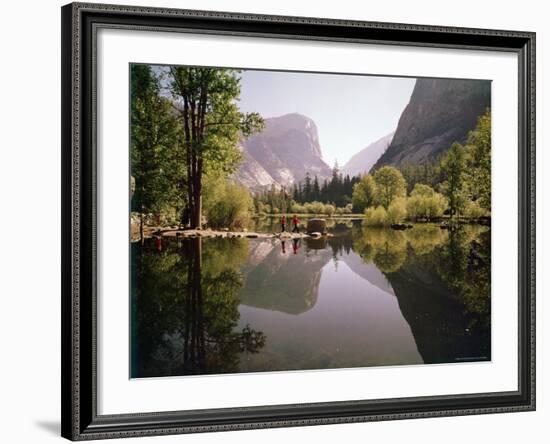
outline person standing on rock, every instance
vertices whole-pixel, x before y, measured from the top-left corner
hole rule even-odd
[[[298,215],[293,215],[292,221],[293,227],[292,232],[296,232],[299,233],[299,222],[300,222],[297,216]]]
[[[286,216],[283,214],[281,218],[281,232],[285,232],[286,230]]]

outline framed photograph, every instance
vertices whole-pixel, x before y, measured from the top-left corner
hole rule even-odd
[[[62,436],[78,440],[535,410],[535,34],[526,32],[74,3],[62,7]]]

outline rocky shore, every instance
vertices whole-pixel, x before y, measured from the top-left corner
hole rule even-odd
[[[220,230],[206,229],[183,229],[176,227],[146,227],[144,230],[144,238],[156,237],[173,238],[194,238],[198,237],[207,238],[249,238],[272,239],[289,239],[316,238],[324,236],[332,236],[329,234],[322,234],[318,232],[308,233],[294,233],[290,232],[274,233],[262,233],[247,231],[237,231],[225,229]],[[139,241],[139,231],[132,230],[132,241]]]

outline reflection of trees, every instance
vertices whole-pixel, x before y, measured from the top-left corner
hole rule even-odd
[[[439,226],[433,225],[419,225],[414,226],[414,229],[408,230],[404,233],[409,244],[415,254],[420,255],[431,253],[436,247],[440,246],[446,242],[448,238],[448,231],[440,228]]]
[[[479,324],[483,328],[488,328],[490,320],[490,280],[491,258],[490,233],[487,228],[479,226],[465,226],[449,232],[449,241],[442,250],[439,259],[432,264],[446,283],[457,293],[464,304],[467,312],[477,315],[472,321],[471,328]]]
[[[337,261],[339,256],[344,256],[344,252],[347,256],[353,248],[353,239],[349,235],[349,230],[343,233],[337,233],[332,237],[328,239],[328,243],[332,250],[333,256],[333,260]]]
[[[486,227],[475,225],[457,226],[445,231],[436,225],[418,224],[413,229],[402,231],[365,227],[353,230],[354,242],[353,247],[366,263],[373,262],[387,277],[399,302],[400,307],[412,330],[420,352],[427,363],[452,361],[457,357],[483,358],[490,359],[490,300],[491,296],[490,277],[490,230]]]
[[[417,260],[426,268],[434,271],[453,291],[465,305],[466,311],[484,316],[488,319],[490,304],[490,249],[490,232],[487,227],[475,225],[457,226],[451,230],[439,230],[445,233],[442,237],[441,247],[429,255],[423,256]]]
[[[237,296],[244,282],[239,269],[247,257],[248,247],[246,239],[213,239],[203,243],[200,238],[186,240],[179,244],[173,244],[160,253],[154,253],[149,243],[140,250],[138,245],[133,252],[133,267],[136,271],[133,277],[132,294],[132,377],[139,377],[232,372],[238,370],[239,354],[244,352],[255,353],[265,344],[265,335],[247,326],[240,331],[236,331],[239,318],[239,300]]]
[[[394,230],[379,228],[367,227],[363,227],[358,238],[357,236],[354,243],[354,248],[366,263],[373,262],[383,273],[391,273],[396,271],[401,267],[405,260],[407,255],[407,241],[403,232]]]
[[[398,300],[401,309],[411,328],[416,340],[418,348],[426,363],[449,362],[457,358],[474,359],[490,359],[490,231],[485,227],[467,225],[454,228],[450,230],[434,230],[426,226],[417,231],[418,226],[404,233],[410,247],[407,258],[403,263],[400,269],[387,275]]]

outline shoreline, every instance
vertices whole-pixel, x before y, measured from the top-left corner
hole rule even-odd
[[[279,239],[286,240],[310,238],[332,237],[331,233],[313,233],[309,234],[304,232],[296,233],[289,232],[275,233],[266,233],[251,231],[221,230],[203,229],[185,229],[173,227],[164,228],[158,227],[144,227],[144,239],[157,237],[164,238],[177,238],[181,239],[190,238],[238,238],[261,239]],[[132,230],[131,240],[135,242],[140,240],[139,231]]]
[[[261,232],[244,230],[214,229],[209,228],[199,229],[192,229],[175,226],[145,226],[143,234],[144,239],[158,237],[163,238],[195,238],[199,237],[210,238],[225,238],[278,239],[289,240],[293,239],[331,237],[334,235],[329,232],[322,233],[318,232],[308,233],[305,230],[298,233],[293,233],[289,231],[281,232]],[[442,218],[435,221],[419,221],[393,224],[384,228],[395,230],[400,230],[411,229],[416,225],[432,224],[437,225],[442,229],[451,229],[454,224],[461,225],[468,225],[473,224],[485,226],[491,226],[484,221],[459,219],[450,224],[451,220],[446,218]],[[135,242],[140,240],[139,227],[131,223],[131,241]],[[349,217],[350,218],[337,218],[341,220],[346,219],[352,221],[357,219]],[[372,228],[383,228],[376,226],[372,226]]]

